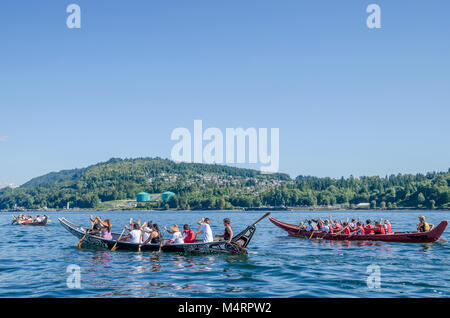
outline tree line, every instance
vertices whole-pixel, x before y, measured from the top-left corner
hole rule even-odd
[[[292,179],[286,174],[262,174],[256,170],[238,168],[226,166],[191,163],[176,163],[166,159],[156,158],[114,159],[82,169],[67,170],[35,178],[16,189],[6,188],[0,190],[0,210],[10,210],[17,206],[29,209],[38,209],[42,208],[61,209],[68,203],[73,207],[89,209],[101,207],[102,202],[116,200],[134,199],[139,192],[158,193],[171,191],[177,194],[167,200],[144,204],[140,208],[177,209],[221,209],[251,208],[268,206],[275,207],[306,207],[339,205],[347,207],[361,203],[369,203],[371,208],[391,209],[402,208],[413,208],[444,209],[449,208],[450,188],[450,170],[446,172],[433,172],[425,174],[401,174],[382,177],[374,176],[357,178],[353,177],[336,179],[302,176]]]

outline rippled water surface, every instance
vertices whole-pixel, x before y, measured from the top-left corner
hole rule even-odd
[[[335,242],[288,237],[286,233],[273,225],[266,219],[257,225],[257,230],[249,246],[249,256],[229,255],[193,255],[147,252],[143,253],[100,250],[76,247],[78,240],[60,225],[57,218],[63,216],[75,223],[88,226],[89,212],[48,212],[51,222],[45,227],[12,226],[10,213],[0,213],[1,236],[0,245],[0,297],[450,297],[449,255],[450,249],[448,242],[417,244],[373,242]],[[114,231],[119,233],[130,217],[166,225],[189,223],[195,231],[195,222],[203,216],[211,218],[213,234],[223,234],[222,218],[229,217],[236,233],[259,218],[263,212],[141,212],[131,211],[126,212],[95,212],[103,218],[110,217]],[[390,218],[394,231],[413,231],[417,222],[417,216],[424,214],[430,222],[436,225],[442,220],[449,219],[449,213],[421,211],[397,212],[390,211],[376,212],[323,212],[300,211],[296,212],[272,212],[272,216],[290,223],[297,223],[307,217],[326,217],[331,214],[335,219],[359,216],[363,219]],[[73,263],[81,268],[81,289],[72,289],[67,287],[67,267]],[[379,289],[369,288],[367,282],[369,265],[380,265],[381,284]],[[448,228],[441,238],[449,241]]]

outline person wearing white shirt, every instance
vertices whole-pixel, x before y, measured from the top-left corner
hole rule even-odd
[[[136,223],[133,225],[133,229],[129,232],[129,234],[122,238],[120,241],[127,241],[133,243],[141,244],[142,242],[142,232],[139,225]]]
[[[171,234],[172,234],[172,236],[168,243],[169,244],[183,244],[184,242],[182,235],[179,229],[178,225],[174,225],[169,228],[171,230],[167,230],[167,228],[164,229]]]
[[[325,220],[323,224],[322,231],[328,233],[330,232],[330,229],[328,220]]]
[[[202,242],[213,242],[213,234],[210,226],[210,222],[209,218],[201,218],[203,219],[196,223],[200,225],[200,229],[198,233],[196,234],[202,234]]]
[[[151,234],[153,230],[152,228],[152,224],[150,221],[147,226],[142,227],[143,240],[144,242],[147,241]]]

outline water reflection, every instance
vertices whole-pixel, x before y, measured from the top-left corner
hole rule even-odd
[[[450,254],[449,244],[444,242],[421,244],[351,241],[330,241],[290,237],[267,221],[261,221],[248,248],[249,255],[222,255],[180,254],[149,252],[137,253],[84,248],[80,250],[76,246],[78,240],[57,225],[43,229],[35,228],[22,228],[5,226],[2,230],[6,239],[0,243],[0,297],[197,297],[277,297],[281,296],[346,297],[446,297],[450,296],[450,278],[442,273],[448,269]],[[199,220],[197,212],[175,212],[171,213],[154,213],[160,224],[176,224],[182,217],[188,224]],[[376,292],[366,287],[366,266],[373,263],[382,265],[382,289]],[[82,271],[82,290],[69,290],[66,284],[67,276],[66,269],[69,264],[78,264]],[[416,223],[407,224],[404,213],[388,215],[397,231],[411,230]],[[85,224],[90,212],[79,212],[70,215],[54,212],[52,218],[64,216],[76,223]],[[143,218],[140,212],[128,211],[114,215],[114,224],[126,224],[129,218]],[[252,223],[257,213],[227,212],[232,219],[244,223]],[[289,222],[300,217],[302,212],[276,212],[279,219]],[[221,224],[224,212],[207,211],[212,221]],[[430,221],[436,223],[443,218],[442,212],[430,214]],[[39,237],[39,245],[35,245],[29,237]],[[442,238],[449,239],[448,229]],[[112,217],[107,211],[104,216]],[[54,235],[56,230],[61,235]]]
[[[109,251],[102,251],[104,252],[99,252],[93,253],[92,257],[91,255],[92,263],[94,265],[105,265],[111,262],[111,255]]]

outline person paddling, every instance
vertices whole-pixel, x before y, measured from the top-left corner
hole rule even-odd
[[[369,235],[374,234],[374,226],[372,225],[372,221],[368,219],[367,221],[366,219],[366,225],[364,229],[365,233],[365,235]]]
[[[142,232],[141,232],[139,224],[135,223],[134,225],[133,223],[133,229],[130,231],[128,235],[122,237],[120,241],[127,241],[132,243],[141,244],[142,242]]]
[[[356,224],[356,228],[355,229],[352,233],[352,234],[356,233],[358,235],[363,235],[365,234],[365,230],[363,225],[359,220]]]
[[[141,227],[142,235],[142,241],[145,242],[150,236],[153,230],[153,225],[152,221],[149,221],[146,225],[144,222],[144,226]]]
[[[330,228],[329,220],[325,220],[323,223],[321,230],[326,233],[333,233],[333,231],[331,227]]]
[[[167,228],[163,228],[169,233],[173,235],[172,236],[168,242],[168,244],[183,244],[184,242],[183,238],[179,229],[178,225],[174,225],[170,227],[169,230]]]
[[[375,223],[375,227],[374,232],[376,234],[385,234],[385,229],[383,225],[378,221]]]
[[[152,230],[150,236],[141,244],[144,245],[145,245],[149,243],[149,242],[152,244],[159,244],[161,241],[161,234],[159,229],[158,224],[154,223],[156,224],[152,224]]]
[[[94,220],[93,215],[90,215],[90,220],[93,224],[92,230],[89,233],[93,235],[99,235],[103,229],[107,227],[109,225],[104,222],[106,221],[101,220],[100,216],[95,217],[95,219]]]
[[[419,216],[419,224],[417,224],[417,230],[420,232],[426,232],[432,230],[434,226],[434,224],[427,223],[425,217],[423,216]]]
[[[217,238],[222,238],[230,244],[234,234],[230,223],[230,219],[229,218],[225,218],[223,221],[223,223],[225,227],[224,234],[222,235],[216,235]]]
[[[389,220],[385,220],[384,222],[385,232],[387,234],[391,234],[391,225]]]
[[[334,220],[334,225],[332,227],[333,231],[337,232],[338,231],[341,229],[341,226],[337,220]]]
[[[184,224],[183,229],[182,238],[183,236],[184,243],[194,243],[195,241],[195,234],[193,230],[192,230],[188,224]]]
[[[213,242],[213,236],[212,231],[210,226],[210,222],[209,218],[202,218],[201,220],[196,223],[200,226],[200,229],[198,233],[197,231],[197,235],[199,234],[203,234],[202,237],[202,242],[206,242],[205,243],[209,242]]]
[[[105,239],[110,240],[114,239],[113,238],[111,232],[111,224],[110,219],[106,219],[104,222],[104,223],[106,226],[101,229],[100,232],[100,236]]]

